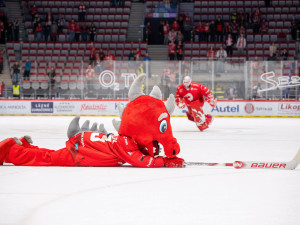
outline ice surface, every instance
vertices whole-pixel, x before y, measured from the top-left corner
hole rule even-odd
[[[155,169],[148,169],[128,167],[112,168],[22,167],[7,165],[0,167],[0,225],[127,225],[190,225],[194,224],[209,225],[271,225],[300,224],[300,166],[293,171],[255,170],[239,170],[221,167],[189,167],[182,169],[159,168]],[[300,119],[266,118],[216,118],[211,128],[204,132],[199,132],[194,124],[185,118],[171,118],[174,135],[181,146],[181,156],[187,161],[218,162],[231,162],[238,160],[290,161],[300,147]],[[67,126],[73,117],[0,117],[0,140],[13,136],[21,137],[26,134],[31,135],[35,145],[55,149],[62,148],[67,139],[66,134]],[[81,122],[87,118],[94,122],[103,122],[109,131],[114,131],[110,117],[82,117]]]

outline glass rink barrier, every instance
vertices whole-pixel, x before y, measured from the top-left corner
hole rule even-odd
[[[88,61],[60,62],[39,62],[33,61],[31,68],[30,75],[23,78],[22,83],[21,98],[40,99],[127,99],[129,88],[135,77],[141,74],[146,74],[147,78],[143,87],[143,91],[147,94],[150,93],[154,85],[160,86],[164,100],[172,93],[175,94],[178,85],[182,83],[184,76],[191,76],[193,81],[204,85],[208,87],[216,98],[220,100],[277,100],[288,99],[295,100],[300,98],[299,62],[295,61],[247,61],[242,58],[234,58],[218,60],[210,60],[200,58],[196,58],[189,61],[117,61],[113,60],[109,61],[92,62]]]

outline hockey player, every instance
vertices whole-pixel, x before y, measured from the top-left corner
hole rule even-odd
[[[217,102],[212,95],[209,89],[205,86],[192,81],[191,76],[185,76],[183,80],[183,84],[179,85],[177,88],[175,101],[178,107],[182,109],[187,105],[188,111],[186,114],[189,120],[195,122],[200,131],[207,129],[211,123],[213,119],[212,115],[208,114],[204,114],[203,110],[203,106],[205,101],[209,103],[213,108],[215,107]]]

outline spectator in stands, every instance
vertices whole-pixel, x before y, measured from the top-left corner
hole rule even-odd
[[[262,34],[264,34],[268,33],[268,24],[266,20],[267,19],[263,19],[260,25],[260,30]]]
[[[183,22],[183,34],[185,38],[185,41],[190,41],[191,39],[191,34],[193,27],[193,25],[191,17],[187,16],[186,16],[184,21]]]
[[[31,8],[31,12],[32,20],[33,22],[37,13],[37,8],[35,4],[33,4]]]
[[[79,23],[76,24],[75,33],[75,41],[78,42],[80,41],[81,30],[80,25]]]
[[[233,46],[234,44],[231,34],[229,33],[226,39],[226,51],[228,56],[232,57],[233,53]]]
[[[230,25],[229,22],[226,22],[224,29],[225,39],[226,41],[228,36],[230,33],[231,35],[232,30]]]
[[[174,43],[173,39],[169,44],[168,49],[169,59],[171,60],[175,60],[176,46]]]
[[[149,61],[150,63],[151,59],[149,56],[149,54],[150,53],[146,52],[144,57],[143,60],[144,61]]]
[[[203,27],[204,31],[204,38],[207,43],[209,40],[209,25],[210,25],[208,21],[206,24],[205,23]]]
[[[286,48],[284,48],[281,54],[282,60],[284,60],[284,61],[288,60],[288,52]]]
[[[53,20],[50,10],[47,14],[46,23],[47,23],[51,26]]]
[[[277,59],[275,54],[272,52],[270,52],[269,55],[270,56],[266,59],[269,61],[276,61],[276,59]],[[270,68],[269,69],[270,71]]]
[[[233,8],[233,10],[230,15],[231,22],[232,21],[237,20],[237,16],[238,16],[236,8]]]
[[[75,34],[76,24],[73,18],[69,24],[69,41],[72,43],[75,39]]]
[[[105,60],[106,65],[106,69],[113,71],[113,67],[115,59],[115,57],[110,53],[112,52],[108,51],[106,56],[105,57],[104,62]]]
[[[165,21],[165,23],[163,27],[164,33],[164,43],[165,45],[169,43],[169,38],[170,28],[170,24],[169,26],[168,21]]]
[[[99,57],[100,61],[104,61],[105,57],[106,57],[104,51],[103,53],[103,49],[100,49],[99,52]]]
[[[251,28],[253,25],[253,15],[251,11],[250,10],[248,14],[247,12],[246,23],[246,27],[247,27]]]
[[[7,41],[13,41],[13,25],[9,19],[8,22],[6,29],[6,33]],[[5,26],[3,22],[1,22],[3,25],[4,28]],[[2,25],[0,26],[2,27]]]
[[[253,33],[255,34],[259,33],[260,27],[261,17],[261,13],[259,9],[260,8],[256,8],[256,9],[253,14]]]
[[[135,61],[136,60],[135,55],[135,53],[133,49],[131,49],[129,55],[128,56],[128,60],[131,61]]]
[[[86,9],[86,7],[83,2],[80,2],[79,8],[78,11],[78,21],[82,22],[85,21]]]
[[[102,71],[101,63],[100,60],[97,60],[96,63],[96,65],[94,69],[96,75],[99,75]]]
[[[300,25],[299,21],[294,17],[296,16],[293,16],[291,22],[291,35],[293,40],[296,41],[297,39],[297,32],[299,29]]]
[[[183,58],[183,48],[182,41],[178,41],[177,45],[176,46],[176,56],[177,60],[181,61]]]
[[[47,43],[48,41],[51,30],[51,24],[50,26],[51,23],[50,22],[46,22],[45,26],[43,28],[44,34],[44,38]]]
[[[41,20],[38,14],[36,14],[33,22],[33,32],[37,31],[36,30],[36,26],[37,27],[40,22],[41,24]]]
[[[223,21],[219,15],[215,23],[216,25],[216,32],[217,42],[223,42],[223,33],[224,25]]]
[[[0,43],[3,44],[5,43],[5,33],[6,29],[3,22],[1,20],[0,22]]]
[[[261,89],[262,91],[261,84],[259,83],[253,87],[252,92],[252,97],[254,100],[259,99],[263,96],[261,96],[261,91],[260,93]]]
[[[223,46],[220,46],[220,48],[217,52],[216,54],[216,58],[218,59],[216,72],[224,72],[224,66],[226,57],[227,59],[227,55],[226,51],[223,48]]]
[[[93,82],[94,78],[95,72],[93,68],[92,69],[92,65],[89,65],[86,71],[86,75],[87,87],[88,92],[86,94],[87,96],[85,97],[89,97],[93,95],[93,90],[92,86],[94,81]]]
[[[199,21],[196,27],[196,31],[198,35],[198,41],[201,42],[205,40],[204,37],[204,28],[201,21]]]
[[[48,74],[49,82],[51,90],[53,90],[55,86],[56,76],[56,72],[53,66],[51,66],[50,71]]]
[[[96,54],[97,54],[95,46],[93,45],[90,50],[90,55],[89,57],[90,63],[88,63],[94,67],[96,59]]]
[[[184,41],[184,36],[180,30],[178,32],[177,30],[177,35],[175,43],[176,42],[177,44],[180,40],[182,44]]]
[[[210,61],[211,60],[215,59],[216,55],[216,53],[213,46],[210,46],[209,50],[207,52],[207,57]]]
[[[170,32],[169,31],[168,40],[170,42],[175,42],[176,41],[176,37],[177,35],[174,29],[172,28]]]
[[[237,98],[238,94],[237,87],[236,88],[236,83],[232,83],[229,88],[227,92],[228,92],[228,99],[231,100],[235,100]]]
[[[239,31],[239,27],[237,23],[236,24],[236,20],[233,20],[231,26],[231,33],[233,40],[234,43],[236,43],[238,36]]]
[[[89,30],[89,41],[90,41],[94,42],[95,40],[95,36],[97,32],[97,30],[94,23],[93,22]]]
[[[30,78],[31,64],[31,62],[28,57],[26,60],[24,72],[24,80],[29,80]]]
[[[43,28],[41,24],[39,23],[36,28],[35,31],[35,37],[38,42],[40,42],[42,40],[42,36]]]
[[[176,21],[178,20],[174,20],[173,25],[172,23],[172,27],[176,32],[180,30],[180,26],[178,22]]]
[[[13,89],[13,97],[16,98],[20,99],[20,91],[21,93],[20,81],[19,81],[15,83],[14,83],[12,87]]]
[[[212,42],[215,42],[216,31],[216,27],[215,22],[216,21],[212,20],[209,26],[209,33],[210,39],[208,39]]]
[[[54,20],[51,26],[50,33],[50,37],[51,41],[55,42],[57,41],[58,27],[56,21]]]
[[[246,31],[244,27],[244,26],[241,26],[239,29],[239,35],[243,34],[245,38],[245,36]]]
[[[238,14],[237,18],[237,22],[239,26],[245,26],[246,25],[246,21],[244,13],[242,9],[241,9]]]
[[[243,34],[241,34],[237,41],[237,42],[236,46],[238,51],[238,55],[241,56],[245,54],[246,46],[246,40]]]
[[[15,65],[14,63],[12,70],[13,68],[13,73],[12,80],[13,84],[16,84],[21,81],[20,72],[20,66],[17,60],[15,63]]]
[[[58,33],[63,33],[63,29],[65,26],[65,19],[62,14],[59,14],[59,17],[57,21],[58,31]]]
[[[269,47],[269,53],[271,53],[276,56],[277,52],[277,48],[274,42],[272,42],[272,43]]]
[[[3,97],[3,94],[5,86],[5,82],[2,80],[1,79],[0,88],[0,97]]]
[[[82,25],[81,29],[81,33],[82,41],[87,41],[88,39],[88,30],[87,26],[85,22],[83,22]]]
[[[141,52],[140,48],[137,48],[135,54],[135,60],[139,61],[140,60],[142,55]]]
[[[18,18],[15,18],[13,25],[14,40],[15,41],[19,41],[19,28],[20,24],[19,23]]]

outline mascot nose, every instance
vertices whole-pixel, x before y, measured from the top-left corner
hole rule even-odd
[[[180,150],[180,147],[178,143],[176,141],[173,145],[173,152],[172,152],[174,157],[179,154]]]

